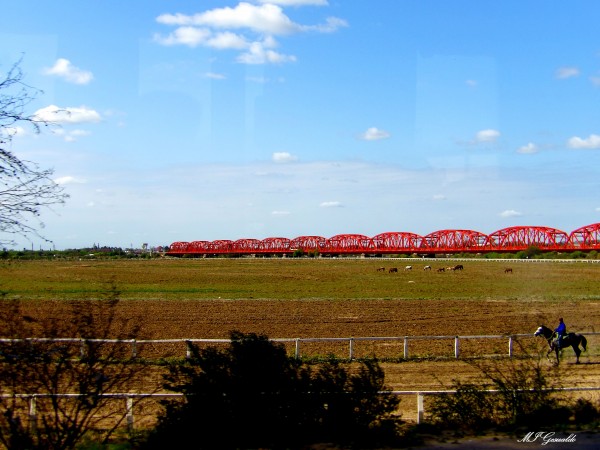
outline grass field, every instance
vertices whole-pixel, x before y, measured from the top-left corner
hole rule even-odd
[[[581,301],[600,301],[600,264],[575,262],[461,261],[465,268],[461,271],[438,273],[436,269],[455,265],[450,261],[346,259],[220,259],[122,260],[98,261],[30,261],[5,263],[0,266],[0,288],[10,296],[18,295],[25,299],[43,299],[47,300],[89,298],[97,296],[106,289],[106,284],[114,281],[124,299],[161,300],[270,299],[291,300],[321,299],[354,300],[379,299],[442,300],[538,300],[546,302]],[[387,273],[390,267],[398,267],[398,273]],[[513,268],[513,274],[504,274],[505,267]],[[432,265],[433,271],[423,271],[424,265]],[[408,263],[414,268],[409,271],[403,270]],[[385,267],[386,271],[376,271],[380,267]]]
[[[3,262],[0,266],[0,289],[7,298],[21,298],[29,316],[62,318],[68,300],[99,298],[113,283],[120,292],[119,313],[140,321],[142,328],[139,339],[226,338],[231,330],[265,334],[273,338],[311,338],[318,337],[484,335],[533,333],[541,322],[554,327],[559,316],[563,316],[570,330],[581,332],[600,331],[600,264],[576,262],[460,261],[465,270],[438,273],[437,268],[456,265],[456,261],[357,259],[162,259],[158,260],[38,261]],[[478,375],[466,360],[453,361],[451,359],[384,362],[387,384],[396,390],[439,389],[454,379],[468,380]],[[600,339],[590,339],[590,348],[576,367],[572,350],[566,350],[557,373],[570,386],[594,386],[600,378]],[[441,351],[452,355],[452,342],[411,342],[411,354],[426,355]],[[474,354],[479,343],[464,343],[464,352]],[[398,267],[398,273],[388,273],[389,267]],[[370,353],[370,348],[359,347],[357,351]],[[433,271],[423,271],[424,265],[432,265]],[[402,350],[391,348],[399,359]],[[510,275],[504,272],[506,266],[514,269]],[[539,347],[542,351],[545,343],[539,338]],[[403,270],[410,263],[412,271]]]
[[[225,338],[231,330],[264,333],[271,337],[322,337],[513,334],[531,333],[542,323],[553,325],[563,315],[571,331],[594,331],[600,327],[600,263],[542,261],[538,262],[469,260],[461,262],[465,270],[438,272],[438,268],[453,266],[457,261],[438,260],[348,259],[219,259],[181,259],[78,261],[28,261],[4,263],[0,268],[0,288],[8,298],[20,298],[32,308],[31,313],[58,315],[68,300],[99,298],[113,283],[120,292],[122,314],[139,319],[143,325],[143,337],[155,339],[180,338]],[[432,271],[423,271],[424,265],[432,265]],[[398,267],[398,273],[389,273],[390,267]],[[512,267],[512,273],[505,273],[505,267]],[[410,263],[412,270],[403,270]]]

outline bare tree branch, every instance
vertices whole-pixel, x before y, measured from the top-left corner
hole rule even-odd
[[[53,169],[40,169],[38,165],[30,161],[19,159],[9,148],[15,135],[24,127],[30,128],[36,133],[41,133],[41,126],[49,126],[48,122],[33,115],[27,115],[26,108],[41,91],[23,83],[24,75],[20,66],[22,59],[19,59],[8,71],[0,81],[0,245],[14,244],[13,238],[3,238],[2,235],[19,235],[27,237],[33,235],[44,240],[50,241],[38,233],[40,229],[45,227],[40,218],[43,209],[55,205],[64,203],[68,197],[63,188],[52,180]],[[35,224],[29,224],[30,219],[35,219]]]

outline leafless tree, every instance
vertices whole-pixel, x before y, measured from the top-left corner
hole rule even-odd
[[[19,235],[27,237],[33,235],[47,241],[38,231],[45,226],[40,218],[43,209],[58,204],[63,204],[68,197],[63,188],[52,180],[53,169],[42,169],[36,163],[18,158],[10,149],[14,137],[23,130],[29,129],[38,134],[44,126],[49,126],[48,122],[26,112],[27,107],[41,91],[30,86],[25,83],[20,59],[10,68],[0,80],[0,245],[15,244],[14,238],[1,237],[5,235],[12,236]],[[35,220],[35,224],[30,223],[31,219]]]
[[[73,449],[85,438],[90,438],[97,442],[106,443],[117,429],[122,429],[128,411],[109,396],[115,393],[133,392],[147,376],[150,366],[132,357],[127,345],[123,345],[129,339],[134,339],[140,330],[136,319],[119,317],[117,311],[119,293],[111,286],[100,299],[89,299],[73,302],[54,317],[49,316],[33,317],[24,312],[22,301],[0,297],[0,447],[10,449]],[[65,338],[79,338],[79,342],[74,342]],[[137,399],[131,405],[142,401]]]

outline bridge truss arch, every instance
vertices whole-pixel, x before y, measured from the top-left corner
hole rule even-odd
[[[288,253],[290,249],[290,239],[287,238],[277,237],[264,238],[260,243],[260,253],[284,254]]]
[[[345,253],[363,253],[372,251],[373,245],[371,238],[361,234],[339,234],[328,239],[327,242],[325,251],[329,253],[336,253],[340,254]]]
[[[316,251],[321,252],[326,249],[327,241],[326,237],[318,236],[300,236],[295,238],[290,241],[289,250],[292,252],[299,250],[306,252]]]
[[[377,235],[372,238],[372,245],[374,253],[412,253],[420,250],[423,242],[423,237],[417,234],[409,232],[385,232]]]
[[[242,239],[239,239],[231,244],[232,250],[233,253],[242,254],[253,254],[257,253],[260,249],[260,240],[256,239],[251,239],[246,238]]]
[[[233,247],[234,241],[230,240],[216,240],[210,242],[207,247],[207,252],[211,254],[226,254],[233,253]]]
[[[446,229],[433,232],[425,236],[423,240],[423,248],[429,251],[438,253],[465,252],[479,252],[485,249],[488,242],[488,237],[486,234],[472,230],[456,230]]]
[[[600,249],[600,223],[593,224],[578,228],[571,233],[569,237],[569,245],[575,249],[583,249],[587,250],[596,249]]]
[[[542,250],[566,250],[569,237],[567,233],[554,228],[537,226],[517,226],[501,229],[489,235],[489,249],[496,251],[519,251],[527,249],[529,247],[534,246]]]

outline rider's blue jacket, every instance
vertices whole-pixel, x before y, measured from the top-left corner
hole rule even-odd
[[[564,322],[560,322],[558,326],[554,331],[561,335],[565,334],[566,332],[566,326]]]

